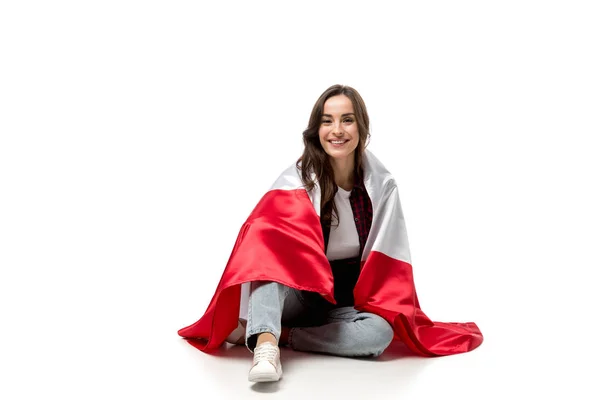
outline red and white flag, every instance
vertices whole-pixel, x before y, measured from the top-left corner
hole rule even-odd
[[[297,289],[317,292],[334,304],[332,272],[324,250],[324,240],[320,223],[320,189],[318,184],[309,193],[303,186],[297,167],[294,163],[280,175],[271,188],[261,199],[241,228],[232,252],[216,291],[205,313],[196,323],[179,330],[179,334],[200,350],[207,351],[220,346],[228,335],[236,328],[242,299],[241,292],[242,284],[258,280],[278,282]],[[475,323],[433,322],[421,310],[415,289],[407,234],[396,182],[384,166],[369,150],[365,150],[363,161],[365,187],[373,205],[373,221],[361,259],[361,271],[354,290],[355,309],[375,313],[387,320],[394,327],[395,339],[403,341],[415,353],[425,356],[451,355],[473,350],[483,342],[483,336]]]

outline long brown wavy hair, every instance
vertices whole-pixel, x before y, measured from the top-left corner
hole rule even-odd
[[[295,165],[301,172],[301,178],[305,188],[309,191],[313,189],[316,183],[311,178],[311,172],[316,173],[316,179],[320,186],[321,192],[321,223],[330,228],[334,214],[337,220],[337,209],[333,200],[337,190],[337,186],[335,182],[333,169],[329,159],[330,157],[325,151],[320,143],[319,132],[325,102],[331,97],[338,95],[344,95],[351,100],[358,126],[359,140],[355,153],[354,176],[359,179],[363,179],[363,172],[362,163],[364,152],[370,137],[370,131],[369,118],[365,104],[359,93],[352,87],[336,84],[325,90],[315,103],[310,116],[308,127],[303,131],[304,152]]]

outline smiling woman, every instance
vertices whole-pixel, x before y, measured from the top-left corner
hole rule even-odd
[[[327,226],[331,225],[332,220],[337,213],[337,202],[333,201],[339,187],[348,191],[352,189],[355,180],[362,180],[362,162],[364,154],[370,135],[370,121],[364,101],[358,92],[352,87],[340,85],[333,85],[324,92],[315,103],[309,119],[308,128],[303,132],[303,136],[305,148],[303,154],[298,161],[298,166],[302,172],[302,179],[308,190],[312,190],[316,184],[310,177],[311,173],[315,173],[321,192],[321,219]]]
[[[338,95],[330,98],[324,103],[324,110],[319,131],[320,142],[324,150],[330,157],[330,161],[334,171],[334,176],[337,176],[336,184],[350,191],[353,177],[352,173],[354,169],[354,153],[359,141],[359,131],[352,102],[346,95]]]
[[[395,337],[420,356],[448,355],[469,351],[482,344],[483,338],[475,323],[447,323],[431,321],[420,308],[414,284],[406,228],[395,181],[389,172],[366,147],[369,137],[369,119],[364,102],[356,90],[348,86],[334,85],[327,89],[314,104],[307,129],[303,132],[304,150],[302,156],[281,174],[254,209],[242,227],[216,292],[204,315],[194,324],[180,330],[179,334],[203,351],[219,347],[224,341],[247,346],[254,356],[248,379],[254,382],[277,381],[283,376],[278,346],[288,345],[295,350],[351,357],[381,355]],[[241,302],[247,302],[248,320],[238,320]],[[249,285],[249,298],[241,298],[241,284]]]

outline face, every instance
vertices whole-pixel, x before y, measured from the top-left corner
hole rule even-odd
[[[358,126],[352,103],[350,99],[344,95],[338,95],[329,98],[324,104],[324,108],[319,130],[320,143],[327,154],[334,159],[343,159],[349,157],[353,157],[359,141],[359,135]]]

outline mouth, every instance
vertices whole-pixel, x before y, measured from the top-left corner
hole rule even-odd
[[[346,144],[349,140],[329,140],[328,142],[334,147],[341,147]]]

